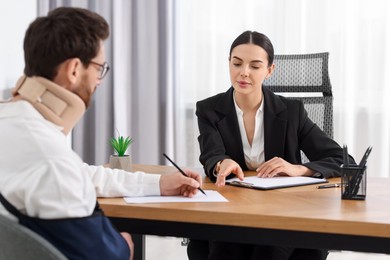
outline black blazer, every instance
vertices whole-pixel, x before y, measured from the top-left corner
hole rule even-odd
[[[315,124],[310,120],[305,109],[301,101],[288,99],[284,97],[276,95],[271,91],[263,86],[264,104],[264,152],[266,161],[274,157],[280,157],[293,164],[302,164],[300,150],[304,151],[310,162],[303,164],[307,167],[322,174],[324,178],[340,176],[340,166],[343,162],[343,150],[335,141],[330,138]],[[200,161],[204,167],[206,175],[214,182],[216,178],[213,175],[214,168],[217,162],[226,158],[230,158],[237,162],[243,170],[248,170],[245,162],[243,149],[238,122],[234,105],[233,94],[234,89],[231,87],[228,91],[197,102],[196,107],[196,113],[198,120],[198,125],[200,134],[198,138],[200,149]]]

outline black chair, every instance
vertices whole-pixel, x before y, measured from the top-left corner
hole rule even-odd
[[[302,101],[308,113],[309,118],[315,123],[331,138],[333,138],[333,102],[332,87],[330,81],[328,70],[328,62],[329,52],[322,53],[307,54],[291,55],[275,55],[274,59],[275,71],[271,77],[264,81],[263,86],[268,88],[274,92],[293,99],[298,99]],[[303,162],[308,161],[307,157],[302,153]]]
[[[3,215],[0,215],[0,259],[15,260],[33,260],[37,259],[44,260],[58,260],[67,259],[60,251],[39,235],[27,228],[21,225],[16,221],[11,220]]]

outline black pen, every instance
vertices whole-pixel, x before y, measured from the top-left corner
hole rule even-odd
[[[349,167],[349,164],[348,151],[347,145],[344,145],[343,148],[343,159],[344,167]]]
[[[331,184],[321,185],[316,188],[320,189],[331,188],[335,188],[340,187],[341,184],[339,183],[334,183],[336,184]]]
[[[366,165],[367,161],[372,149],[372,146],[369,146],[366,150],[360,162],[359,163],[358,168],[354,176],[351,180],[351,189],[349,189],[350,195],[352,197],[357,195],[359,191],[360,187],[360,183],[362,180],[364,173],[364,168]]]
[[[364,167],[367,161],[369,155],[370,155],[372,148],[372,146],[369,146],[363,156],[359,164],[359,167],[362,168]]]
[[[181,173],[181,174],[187,177],[188,177],[186,173],[177,165],[164,153],[163,152],[164,158],[165,156],[167,160],[168,159]],[[207,196],[205,192],[203,191],[201,187],[198,187],[199,191],[200,191],[205,195]]]

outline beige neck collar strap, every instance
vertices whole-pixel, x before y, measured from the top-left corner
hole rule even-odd
[[[23,76],[18,81],[16,86],[13,91],[14,96],[20,95],[24,99],[28,101],[48,120],[55,124],[63,127],[63,133],[67,135],[83,115],[86,109],[85,103],[83,101],[79,96],[47,79],[40,77],[29,77]]]

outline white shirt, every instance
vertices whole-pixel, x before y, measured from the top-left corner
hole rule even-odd
[[[31,104],[25,101],[19,101],[0,104],[0,191],[7,200],[23,213],[33,217],[50,218],[82,217],[90,215],[93,211],[97,197],[160,195],[159,181],[160,175],[137,172],[131,173],[121,170],[105,168],[101,166],[92,166],[85,164],[77,154],[67,145],[66,137],[58,126],[44,119],[42,115],[33,108]],[[5,209],[0,203],[0,214],[9,215]]]
[[[247,166],[249,170],[256,170],[259,166],[259,165],[265,161],[264,148],[264,115],[263,111],[264,105],[264,98],[261,104],[256,113],[255,120],[255,126],[254,137],[251,146],[249,143],[245,128],[243,116],[244,114],[237,104],[233,94],[233,98],[237,116],[241,137],[242,142],[244,151],[245,161]]]

